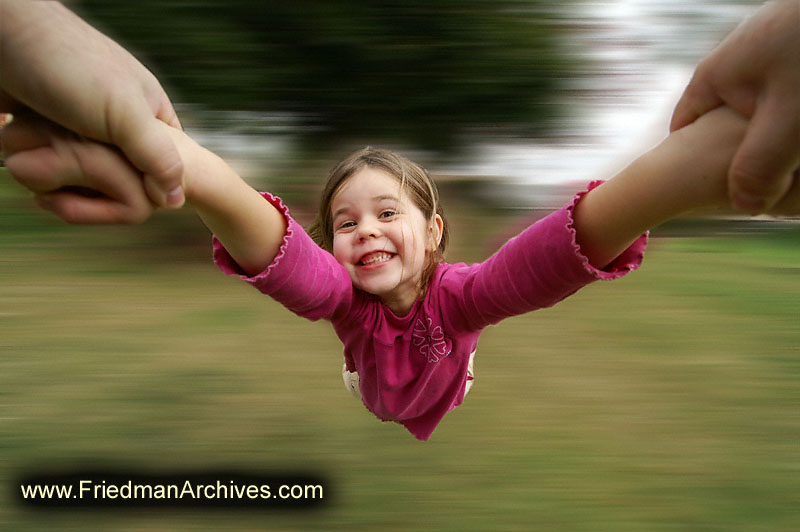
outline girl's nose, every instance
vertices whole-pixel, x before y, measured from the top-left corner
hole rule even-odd
[[[359,240],[365,240],[369,238],[376,238],[380,236],[380,229],[378,221],[373,219],[362,219],[358,226],[358,234]]]

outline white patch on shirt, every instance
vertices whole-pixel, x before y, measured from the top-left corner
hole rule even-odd
[[[351,394],[357,399],[361,399],[360,382],[358,373],[354,371],[352,372],[347,370],[347,366],[345,362],[342,371],[342,375],[345,386]]]
[[[342,374],[344,384],[351,395],[358,399],[361,399],[360,382],[358,373],[355,371],[352,372],[347,370],[346,361],[343,365]],[[474,357],[477,351],[473,351],[470,355],[467,372],[467,377],[465,385],[465,397],[471,388],[474,380]]]

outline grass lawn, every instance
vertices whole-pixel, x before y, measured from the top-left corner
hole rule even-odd
[[[649,531],[790,532],[800,528],[800,239],[795,234],[715,238],[655,238],[642,270],[614,283],[596,283],[554,308],[511,319],[484,332],[476,358],[477,380],[465,404],[448,415],[428,443],[417,442],[401,426],[379,422],[342,388],[340,345],[326,323],[308,323],[233,279],[221,276],[203,257],[207,252],[169,246],[170,232],[143,232],[136,228],[70,228],[45,221],[4,190],[0,198],[0,529],[19,531],[376,531],[630,532]],[[94,466],[142,471],[231,469],[256,472],[305,471],[325,478],[327,502],[313,511],[49,511],[21,507],[15,500],[17,475]],[[456,260],[481,254],[462,236],[451,257]],[[454,233],[482,225],[461,216],[454,219]]]

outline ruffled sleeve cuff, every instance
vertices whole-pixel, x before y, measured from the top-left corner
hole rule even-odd
[[[567,227],[570,233],[572,250],[582,264],[584,269],[594,278],[602,280],[612,280],[623,276],[639,268],[642,263],[649,236],[649,231],[641,235],[624,251],[605,268],[599,269],[590,264],[589,260],[583,253],[577,240],[577,236],[574,224],[574,210],[579,201],[589,192],[602,184],[603,179],[590,182],[586,190],[577,194],[565,208],[567,219]]]
[[[248,276],[230,255],[217,238],[213,239],[213,255],[215,263],[225,274],[237,276],[261,292],[270,296],[296,314],[312,320],[324,318],[334,320],[338,316],[345,316],[352,300],[353,286],[348,274],[332,255],[318,246],[298,223],[292,218],[279,198],[267,193],[261,195],[284,216],[287,228],[276,256],[266,269],[254,276]]]
[[[262,284],[266,282],[272,271],[278,268],[285,256],[289,243],[299,227],[296,221],[289,215],[289,211],[280,198],[269,193],[263,192],[262,197],[276,208],[283,215],[286,222],[287,228],[277,255],[266,269],[254,276],[247,275],[229,253],[215,235],[212,239],[214,263],[227,275],[236,275],[241,279],[252,284]]]

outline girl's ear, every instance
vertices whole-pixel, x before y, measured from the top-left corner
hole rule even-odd
[[[430,222],[429,227],[429,232],[430,240],[432,244],[432,251],[434,251],[438,248],[442,238],[443,232],[443,225],[444,223],[442,218],[439,214],[435,214],[434,219]]]

